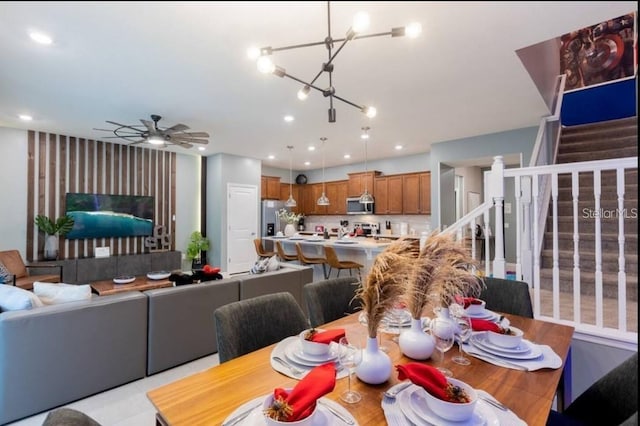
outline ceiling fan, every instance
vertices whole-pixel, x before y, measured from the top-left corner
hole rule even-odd
[[[162,117],[158,115],[153,114],[150,116],[152,121],[140,119],[141,125],[127,125],[107,120],[106,122],[118,127],[112,130],[108,129],[95,129],[93,130],[113,132],[114,136],[108,136],[103,139],[122,139],[131,142],[131,144],[147,143],[159,146],[177,145],[186,148],[192,148],[194,143],[204,145],[208,144],[209,133],[205,132],[186,132],[190,128],[183,124],[177,124],[167,128],[159,127],[158,123]]]

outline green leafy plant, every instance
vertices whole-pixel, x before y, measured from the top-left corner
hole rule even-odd
[[[200,259],[201,252],[209,249],[210,244],[207,238],[203,237],[202,233],[198,231],[195,231],[191,234],[189,244],[187,245],[186,254],[187,259],[192,261],[195,259]]]
[[[55,221],[46,216],[42,215],[37,215],[34,221],[38,228],[46,234],[49,235],[56,235],[63,236],[67,234],[72,229],[74,224],[74,220],[72,216],[67,215],[60,217]]]

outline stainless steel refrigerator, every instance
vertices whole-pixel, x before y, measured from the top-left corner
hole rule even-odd
[[[282,231],[280,220],[278,217],[278,211],[283,208],[288,211],[291,210],[287,207],[285,207],[285,202],[280,200],[263,200],[262,203],[261,230],[261,236],[273,236],[277,234],[277,232]]]

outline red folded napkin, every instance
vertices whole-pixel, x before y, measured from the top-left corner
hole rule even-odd
[[[458,304],[464,305],[462,306],[466,309],[471,305],[480,305],[482,304],[482,300],[472,297],[463,297],[457,296],[456,295],[455,300]]]
[[[500,325],[494,322],[487,320],[471,318],[472,328],[473,331],[492,331],[500,333],[501,331]]]
[[[345,337],[345,329],[341,328],[336,329],[328,330],[320,332],[317,332],[313,334],[310,340],[316,343],[321,343],[328,344],[332,342],[339,342],[340,338]]]
[[[442,400],[454,402],[450,396],[449,387],[451,386],[442,372],[435,368],[429,365],[418,363],[408,363],[404,365],[396,365],[399,380],[409,379],[413,383],[424,388],[430,394]]]
[[[336,373],[335,364],[331,362],[313,368],[288,394],[284,388],[276,388],[274,391],[274,401],[279,402],[283,408],[282,412],[287,413],[285,419],[289,422],[300,420],[306,418],[314,410],[317,400],[334,389],[336,380]]]

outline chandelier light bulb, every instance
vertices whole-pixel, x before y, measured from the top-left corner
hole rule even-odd
[[[251,48],[247,49],[247,57],[251,60],[256,60],[260,57],[261,53],[259,48],[255,47],[249,47]]]
[[[297,96],[299,100],[304,100],[308,98],[309,90],[310,92],[310,87],[307,85],[304,86],[304,87],[300,89],[297,93]]]
[[[422,31],[422,27],[420,23],[411,23],[406,27],[405,32],[406,36],[410,38],[416,38],[420,35]]]
[[[257,67],[258,71],[264,74],[270,74],[274,72],[276,68],[275,64],[272,61],[268,56],[262,56],[258,58],[257,63]]]
[[[365,12],[360,12],[356,13],[354,17],[352,25],[352,30],[356,33],[361,33],[369,27],[370,21],[369,15]]]
[[[365,113],[368,118],[373,118],[377,115],[377,111],[375,107],[365,107],[364,110]]]

